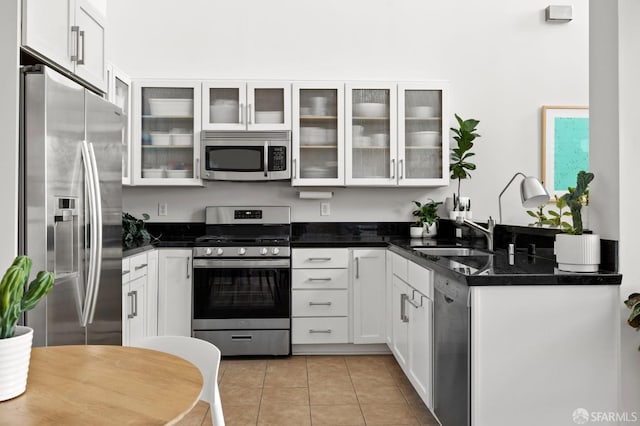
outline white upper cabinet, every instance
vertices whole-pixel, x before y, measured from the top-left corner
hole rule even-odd
[[[398,184],[406,186],[447,186],[449,182],[448,158],[449,150],[448,130],[446,126],[446,120],[448,108],[447,87],[447,82],[400,84],[398,90]]]
[[[107,79],[105,58],[106,22],[105,16],[95,8],[86,0],[23,0],[22,9],[22,46],[35,55],[42,57],[73,73],[103,92],[107,92]]]
[[[257,131],[286,130],[291,130],[291,109],[290,82],[267,81],[263,82],[225,81],[204,81],[202,85],[202,130],[253,130]]]
[[[293,84],[293,120],[292,143],[292,186],[344,186],[344,85],[336,82],[306,82]]]
[[[131,159],[132,155],[131,144],[131,108],[132,104],[131,95],[132,91],[131,80],[128,75],[110,63],[107,67],[108,85],[108,100],[121,108],[124,125],[122,132],[122,184],[127,185],[132,185],[131,172]]]
[[[200,81],[186,81],[146,80],[134,82],[133,109],[133,137],[132,141],[133,167],[132,179],[135,185],[203,185],[199,175],[200,148],[201,86]]]
[[[345,119],[346,125],[345,135],[346,139],[346,185],[388,186],[397,184],[396,170],[397,166],[397,116],[396,85],[388,82],[379,83],[371,82],[351,83],[346,85]]]

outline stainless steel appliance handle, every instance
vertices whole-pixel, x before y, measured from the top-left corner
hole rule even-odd
[[[269,142],[265,140],[264,145],[264,177],[268,177],[269,156]]]
[[[356,266],[355,277],[357,279],[359,279],[359,257],[356,257],[355,260],[355,268]]]
[[[390,179],[395,179],[395,174],[396,160],[394,159],[391,160],[391,165],[390,170],[392,175],[391,175]]]
[[[272,259],[268,260],[246,259],[229,259],[225,260],[211,259],[193,259],[193,269],[204,269],[208,268],[213,269],[219,269],[252,268],[288,268],[290,265],[290,259]]]
[[[96,250],[97,246],[96,235],[97,224],[95,195],[94,174],[92,169],[93,165],[90,158],[88,143],[82,140],[81,147],[81,152],[84,166],[88,200],[89,202],[89,215],[91,223],[89,262],[85,288],[84,303],[81,303],[80,322],[81,326],[86,327],[89,320],[89,314],[94,284],[96,264]]]
[[[93,323],[93,320],[98,297],[101,278],[102,263],[103,235],[103,226],[102,205],[101,194],[102,194],[98,169],[94,148],[92,143],[88,143],[88,147],[94,178],[94,193],[96,208],[96,213],[97,225],[92,233],[96,235],[97,246],[95,248],[96,257],[95,261],[94,278],[92,294],[92,300],[90,309],[90,313],[88,321],[89,324]]]
[[[332,333],[332,330],[330,329],[319,330],[317,329],[309,329],[309,333],[328,333],[328,334]]]
[[[127,318],[129,318],[130,319],[135,317],[133,305],[134,303],[134,299],[133,292],[128,292],[127,295],[130,301],[130,307],[128,315],[127,313]]]
[[[308,302],[309,306],[331,306],[332,304],[332,302]]]
[[[252,335],[232,335],[231,338],[233,340],[238,340],[251,341],[253,337]]]
[[[189,262],[190,264],[190,258],[188,257],[187,256],[186,261],[187,261],[186,270],[187,271],[186,278],[189,279],[191,278],[190,271]]]
[[[80,30],[79,32],[78,30],[78,42],[81,38],[82,40],[82,47],[80,51],[82,52],[82,56],[78,55],[76,63],[79,65],[84,65],[85,63],[85,43],[86,45],[85,36],[85,32],[84,30]]]
[[[71,61],[78,61],[79,38],[79,26],[75,26],[71,26],[71,30],[72,36],[74,32],[75,34],[74,44],[75,46],[74,51],[70,58]]]
[[[405,301],[408,300],[408,295],[403,293],[400,298],[400,302],[401,306],[400,307],[400,318],[402,322],[409,322],[409,318],[406,314],[406,310]]]
[[[311,277],[306,280],[312,282],[316,281],[320,281],[325,282],[330,281],[333,279],[331,278],[313,278]]]

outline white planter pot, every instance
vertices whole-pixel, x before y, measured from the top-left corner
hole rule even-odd
[[[453,221],[456,221],[456,218],[459,217],[463,218],[463,220],[466,216],[466,212],[464,211],[449,211],[449,219]]]
[[[410,237],[413,238],[422,238],[424,229],[423,227],[419,227],[411,226],[410,229]]]
[[[20,395],[25,392],[26,388],[33,334],[33,329],[28,327],[17,326],[13,337],[0,340],[0,401],[4,401]]]
[[[423,234],[422,233],[423,238],[435,238],[437,235],[437,224],[435,221],[433,224],[429,225],[425,225],[424,229]]]
[[[568,234],[556,234],[554,250],[559,270],[574,272],[597,272],[600,264],[600,240],[599,235],[595,234],[572,235]]]

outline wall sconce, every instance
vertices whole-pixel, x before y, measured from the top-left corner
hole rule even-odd
[[[522,206],[526,208],[533,208],[545,204],[549,201],[550,197],[546,189],[538,179],[532,176],[525,176],[522,172],[517,172],[511,179],[501,192],[499,195],[499,219],[501,224],[502,222],[501,197],[517,176],[521,176],[525,179],[521,182],[520,191]]]
[[[545,20],[548,22],[553,22],[564,23],[572,21],[572,6],[568,5],[549,5],[545,10]]]

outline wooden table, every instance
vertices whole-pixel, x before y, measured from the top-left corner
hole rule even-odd
[[[123,425],[128,424],[149,425],[174,423],[181,419],[197,402],[203,385],[203,380],[199,369],[185,360],[169,354],[140,348],[113,346],[59,346],[51,347],[33,348],[31,358],[26,392],[19,397],[0,403],[0,425],[41,425],[45,424],[62,425]]]

